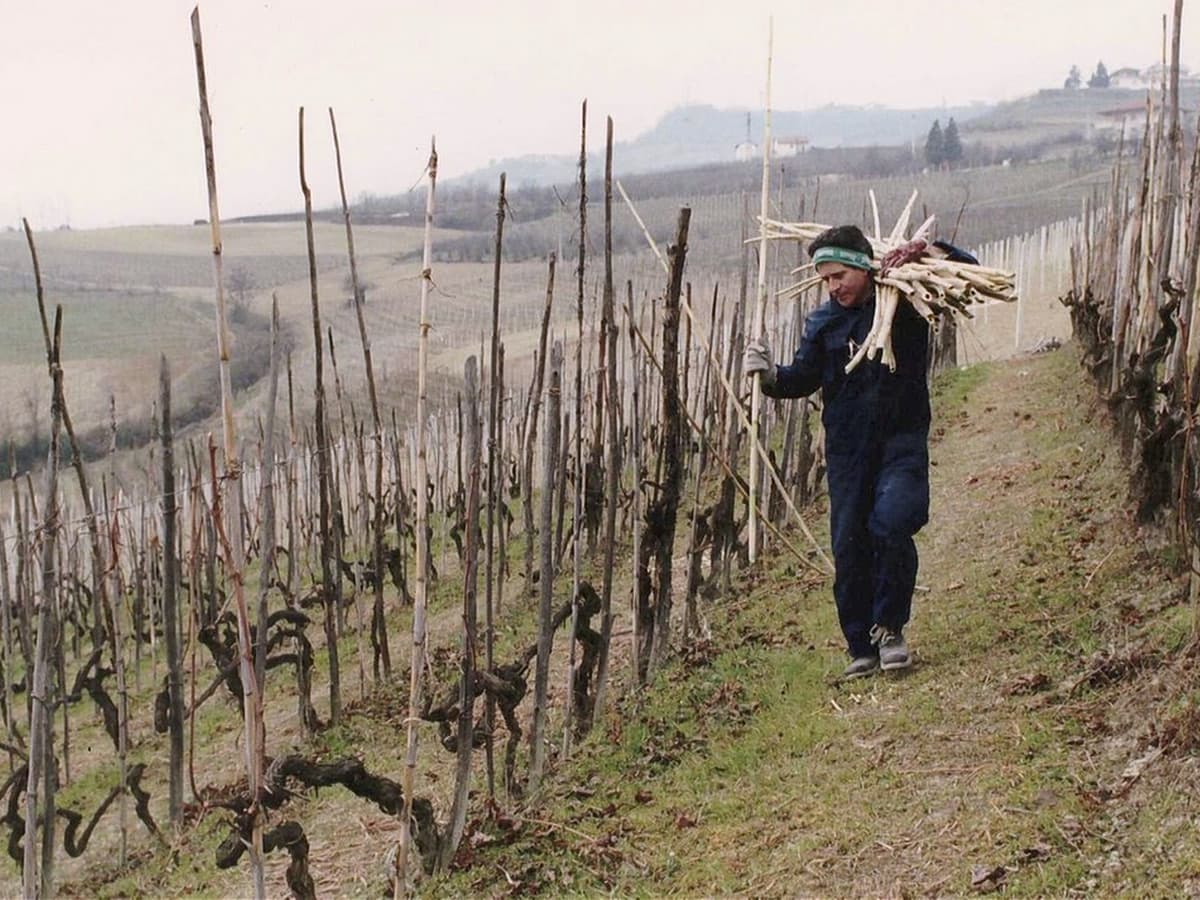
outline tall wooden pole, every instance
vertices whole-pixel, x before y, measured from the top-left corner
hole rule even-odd
[[[53,718],[51,710],[55,691],[55,667],[51,655],[57,642],[56,589],[57,573],[56,552],[59,524],[58,487],[59,445],[62,388],[61,345],[62,305],[56,308],[53,338],[47,361],[52,385],[50,438],[47,460],[42,526],[42,594],[39,608],[36,644],[31,682],[28,767],[26,786],[26,830],[24,839],[23,892],[26,900],[53,897],[53,876],[55,821],[55,797],[57,777],[53,744]],[[39,865],[37,827],[40,815],[42,823],[42,852]]]
[[[551,350],[549,383],[547,393],[543,451],[544,465],[541,505],[540,559],[538,632],[533,719],[530,735],[531,745],[531,759],[529,779],[529,791],[536,794],[545,771],[546,751],[545,733],[548,701],[549,667],[553,639],[552,616],[554,569],[554,542],[552,525],[561,419],[562,347],[557,340]]]
[[[497,203],[492,302],[492,321],[489,383],[487,474],[485,607],[485,664],[487,671],[491,672],[494,662],[494,623],[495,597],[493,591],[495,539],[495,509],[501,493],[496,480],[502,479],[497,463],[501,383],[499,359],[500,355],[500,332],[499,319],[503,229],[506,209],[506,174],[501,172]],[[486,705],[486,721],[488,736],[485,751],[488,797],[494,798],[495,788],[494,751],[491,736],[494,729],[495,705],[489,693]]]
[[[441,849],[440,865],[447,869],[453,860],[465,827],[474,741],[474,692],[477,625],[477,584],[478,580],[481,430],[478,365],[475,357],[471,355],[465,363],[464,386],[467,401],[466,446],[467,479],[465,521],[466,526],[464,564],[463,623],[460,667],[459,718],[457,725],[457,760],[455,788],[449,821]]]
[[[535,358],[535,369],[530,388],[523,421],[522,434],[523,446],[521,450],[523,470],[522,479],[522,501],[525,537],[525,596],[532,594],[535,525],[532,499],[533,464],[547,354],[547,343],[553,300],[557,254],[551,251],[548,261],[547,287],[539,335],[538,349]],[[553,461],[544,461],[544,465],[550,465]]]
[[[123,870],[127,861],[127,850],[128,834],[127,821],[128,807],[125,787],[128,755],[128,696],[125,672],[122,617],[124,589],[119,559],[120,551],[120,535],[119,516],[113,516],[109,507],[109,495],[106,476],[102,475],[101,482],[104,519],[108,524],[110,545],[109,556],[113,588],[110,596],[113,600],[110,611],[113,640],[116,651],[113,658],[113,666],[117,680],[118,706],[118,740],[117,744],[119,783],[121,787],[119,798],[119,846],[118,867]]]
[[[275,582],[276,540],[276,517],[275,476],[276,470],[275,431],[280,355],[279,338],[280,334],[278,302],[277,296],[273,292],[270,333],[270,355],[266,421],[261,464],[262,485],[261,490],[261,517],[260,544],[262,548],[255,665],[256,677],[260,685],[265,683],[267,655],[267,633],[270,591]]]
[[[182,819],[183,789],[183,705],[182,664],[179,615],[177,537],[174,454],[171,419],[170,368],[164,353],[160,360],[160,433],[162,446],[163,522],[163,622],[167,652],[169,716],[169,814],[172,824],[178,826]]]
[[[631,407],[630,413],[633,473],[633,485],[631,511],[632,526],[632,576],[633,588],[631,592],[631,660],[635,683],[642,683],[642,669],[640,665],[640,653],[642,624],[639,613],[639,596],[641,571],[641,525],[643,501],[642,490],[643,482],[641,394],[640,377],[641,365],[633,307],[633,292],[632,281],[626,281],[626,313],[630,341]]]
[[[595,696],[590,725],[603,717],[607,694],[613,617],[611,604],[615,559],[616,519],[620,481],[621,452],[618,416],[617,344],[618,330],[615,319],[615,296],[612,259],[612,194],[613,122],[609,116],[606,126],[604,206],[605,220],[605,255],[601,318],[601,346],[604,350],[600,374],[607,389],[607,455],[605,466],[604,568],[602,578],[601,607],[601,638],[597,664]]]
[[[384,679],[391,679],[391,663],[386,626],[383,586],[384,557],[383,448],[383,423],[379,406],[370,341],[365,324],[363,309],[365,299],[359,282],[350,211],[345,188],[339,138],[333,108],[328,108],[334,145],[339,188],[345,226],[354,304],[362,349],[366,374],[375,448],[374,485],[374,500],[372,524],[372,553],[375,576],[371,634],[375,674],[377,678],[381,666]]]
[[[575,636],[579,610],[583,542],[584,516],[583,411],[583,378],[584,318],[583,314],[586,249],[587,184],[586,175],[587,153],[586,146],[587,102],[582,103],[579,165],[579,238],[577,274],[577,328],[575,362],[575,393],[574,472],[572,601],[570,627],[567,640],[569,657],[564,707],[562,755],[568,757],[571,744],[574,684],[577,667],[577,644]]]
[[[420,320],[418,340],[418,387],[416,417],[417,464],[415,477],[417,510],[416,535],[416,574],[412,632],[412,652],[410,662],[410,690],[405,763],[402,781],[405,805],[402,820],[394,893],[398,899],[406,889],[406,875],[412,840],[411,823],[414,779],[417,760],[419,719],[426,633],[426,619],[428,592],[428,511],[427,397],[428,334],[431,326],[428,315],[428,301],[432,280],[432,234],[438,159],[435,141],[431,141],[431,150],[427,169],[429,181],[426,209],[420,296]]]
[[[663,471],[660,494],[647,514],[647,529],[656,533],[654,548],[656,585],[652,634],[642,633],[643,649],[649,643],[649,651],[644,657],[648,681],[665,660],[669,644],[673,597],[672,566],[677,516],[683,477],[682,445],[684,416],[681,410],[678,376],[678,348],[682,277],[686,259],[691,209],[686,207],[680,210],[675,241],[668,249],[671,272],[665,297],[662,336],[662,388],[661,415]]]
[[[315,376],[314,394],[315,398],[314,426],[317,460],[321,571],[321,593],[324,610],[324,625],[330,673],[330,723],[336,725],[340,720],[340,668],[336,616],[340,614],[339,579],[334,577],[333,560],[335,554],[331,507],[332,491],[331,450],[326,418],[324,379],[324,360],[317,278],[317,269],[313,230],[311,192],[306,180],[304,141],[304,110],[301,106],[298,117],[299,143],[299,171],[301,188],[304,200],[310,288],[310,299],[314,344]]]
[[[230,496],[238,499],[241,473],[233,411],[230,356],[231,343],[223,281],[221,236],[211,119],[209,111],[199,12],[198,7],[192,11],[191,21],[200,103],[200,115],[205,157],[217,319],[216,323],[222,405],[224,468],[221,481],[213,484],[215,506],[219,507],[221,494],[228,488]],[[226,552],[228,571],[233,584],[244,709],[246,766],[253,803],[252,845],[249,851],[255,898],[265,897],[265,880],[262,862],[262,819],[259,806],[263,766],[263,742],[262,705],[252,657],[252,644],[244,585],[244,545],[240,539],[229,540],[228,535],[238,536],[241,525],[240,507],[235,501],[230,516],[230,527],[225,530],[223,522],[215,522],[219,534],[224,533],[223,548]]]
[[[766,223],[769,216],[769,195],[771,140],[771,82],[773,43],[773,17],[769,22],[766,91],[764,115],[760,217],[760,239],[758,247],[758,294],[753,323],[753,334],[757,340],[763,335],[764,316],[768,298],[766,275],[767,264]],[[749,484],[749,519],[748,548],[749,558],[752,563],[756,560],[758,547],[758,455],[752,453],[750,459]],[[751,408],[751,424],[752,440],[757,439],[762,396],[760,381],[755,377],[752,385]]]

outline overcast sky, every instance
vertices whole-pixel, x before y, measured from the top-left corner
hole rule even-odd
[[[763,104],[768,16],[775,18],[774,107],[797,110],[832,103],[915,106],[1009,99],[1061,83],[1073,62],[1088,76],[1099,59],[1110,68],[1150,65],[1160,58],[1162,18],[1170,0],[888,0],[787,0],[616,0],[387,2],[382,0],[206,0],[201,7],[223,217],[300,207],[296,144],[297,107],[306,106],[309,177],[318,206],[337,200],[326,107],[336,109],[350,195],[405,191],[421,176],[431,134],[436,134],[443,175],[453,176],[502,157],[538,152],[575,153],[580,99],[588,98],[597,147],[604,115],[613,115],[618,141],[645,130],[670,108],[685,103],[754,108]],[[186,222],[208,214],[189,18],[192,0],[0,0],[0,225],[17,224],[23,214],[37,227]],[[1183,64],[1200,58],[1200,9],[1184,13]]]

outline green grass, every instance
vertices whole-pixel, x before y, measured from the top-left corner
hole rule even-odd
[[[1014,375],[1014,367],[988,366],[950,373],[938,381],[934,406],[940,422],[979,421],[985,408],[1000,407],[996,421],[1007,423],[1011,405],[1033,414],[1002,438],[952,426],[942,440],[936,545],[925,548],[928,594],[917,597],[916,646],[921,665],[908,677],[837,686],[832,679],[841,665],[829,588],[797,580],[780,557],[765,558],[765,572],[743,574],[733,596],[709,611],[714,644],[678,658],[648,690],[627,696],[619,711],[550,782],[531,816],[542,822],[475,849],[474,865],[430,884],[434,897],[494,891],[501,867],[529,892],[611,892],[622,896],[838,894],[850,884],[866,893],[970,893],[973,867],[1006,866],[1005,889],[1016,896],[1046,896],[1110,885],[1166,885],[1196,876],[1194,833],[1182,826],[1193,801],[1152,791],[1116,814],[1125,850],[1138,856],[1117,876],[1097,865],[1111,850],[1108,813],[1086,793],[1117,781],[1128,757],[1096,743],[1097,715],[1115,729],[1142,727],[1141,679],[1133,678],[1056,697],[1053,686],[1078,676],[1089,655],[1129,636],[1112,628],[1107,610],[1161,565],[1127,540],[1118,519],[1105,527],[1090,525],[1100,497],[1120,504],[1122,477],[1081,385],[1080,403],[1063,402],[1078,378],[1070,352],[1028,363],[1029,377]],[[1146,626],[1151,644],[1170,654],[1183,646],[1191,616],[1182,607],[1166,610]],[[1009,694],[1008,685],[1036,672],[1048,676],[1049,688]],[[953,503],[968,478],[979,499]],[[1171,861],[1155,861],[1157,841],[1166,841]],[[1021,451],[1039,446],[1036,467]],[[1131,702],[1134,717],[1123,723],[1120,710]],[[1166,707],[1177,715],[1187,701],[1173,700]],[[1107,578],[1094,577],[1102,558]]]
[[[969,894],[974,867],[1006,866],[1005,890],[1017,896],[1158,892],[1196,877],[1195,798],[1180,788],[1192,750],[1176,748],[1118,797],[1124,767],[1149,746],[1148,723],[1182,722],[1195,703],[1196,663],[1187,651],[1193,612],[1182,604],[1126,622],[1117,614],[1171,577],[1159,554],[1130,537],[1124,514],[1124,474],[1070,350],[1034,360],[955,371],[938,380],[934,418],[944,429],[936,448],[933,520],[921,537],[922,585],[910,634],[920,664],[906,676],[837,684],[843,658],[828,584],[798,569],[784,554],[765,554],[758,568],[738,574],[731,595],[702,607],[713,637],[679,652],[648,689],[626,693],[527,806],[505,801],[515,827],[487,818],[477,797],[469,866],[427,883],[429,896],[527,893],[637,896],[739,894],[760,896],[841,894]],[[403,679],[357,704],[357,643],[349,632],[340,646],[346,720],[301,747],[326,758],[358,753],[373,771],[398,778],[407,690]],[[212,849],[225,833],[218,813],[184,835],[177,860],[158,853],[124,876],[101,868],[89,893],[221,895],[245,884],[245,871],[213,871]],[[375,848],[363,836],[380,818],[338,788],[297,803],[286,812],[304,822],[315,848],[314,876],[353,841]],[[503,661],[532,639],[536,597],[519,597],[520,540],[508,547],[514,564],[496,655]],[[431,599],[434,646],[456,647],[461,584],[453,552]],[[205,761],[238,745],[241,725],[235,709],[215,698],[198,718],[198,752]],[[450,759],[425,728],[418,779],[420,796],[446,796]],[[1150,647],[1134,670],[1111,680],[1087,678],[1093,653],[1131,654]],[[87,772],[63,796],[85,806],[106,792],[116,766],[106,763]],[[411,619],[388,594],[393,644]],[[276,675],[271,697],[292,704],[290,673]],[[436,665],[440,689],[452,679],[453,650]],[[162,739],[148,736],[136,753],[162,759]],[[1123,856],[1120,870],[1104,868],[1114,848]],[[556,600],[567,597],[569,577],[556,581]],[[319,651],[316,678],[321,685],[327,657]]]
[[[986,381],[990,367],[987,363],[969,366],[947,369],[935,377],[931,386],[931,401],[939,421],[953,420],[962,412],[973,392]]]
[[[54,293],[47,297],[49,323],[53,328],[54,304],[61,303],[63,307],[63,360],[69,364],[75,360],[123,359],[162,352],[181,352],[194,346],[194,330],[210,324],[211,312],[193,303],[166,294],[115,290]],[[0,290],[0,313],[6,323],[4,344],[6,363],[45,365],[45,349],[34,297],[30,294],[13,290]]]

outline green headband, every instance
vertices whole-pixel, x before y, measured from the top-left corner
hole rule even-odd
[[[836,262],[851,267],[867,271],[871,271],[871,257],[861,251],[833,246],[822,246],[814,253],[812,259],[814,265],[826,262]]]

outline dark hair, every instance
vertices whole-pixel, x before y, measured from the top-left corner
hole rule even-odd
[[[830,246],[858,251],[866,254],[868,258],[873,258],[873,251],[871,243],[857,226],[851,225],[841,225],[827,229],[815,238],[807,248],[810,258],[822,247]]]

